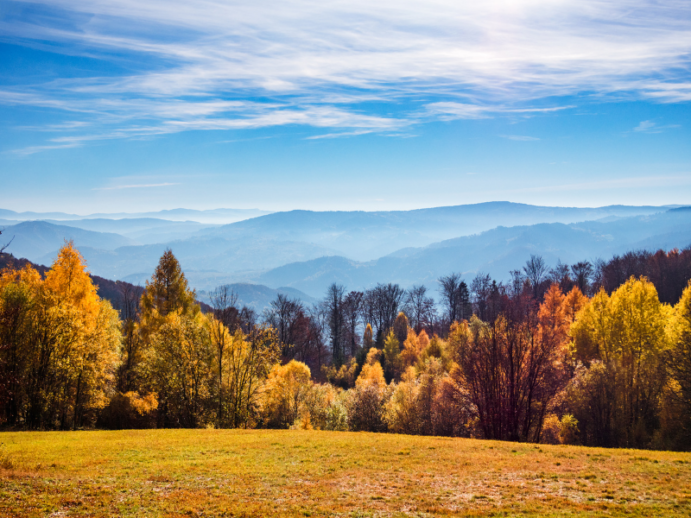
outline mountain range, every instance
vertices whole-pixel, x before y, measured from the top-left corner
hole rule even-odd
[[[541,254],[549,264],[611,256],[631,249],[687,247],[691,242],[691,210],[677,207],[650,207],[612,206],[596,208],[542,207],[504,202],[495,202],[407,211],[375,212],[328,212],[294,211],[266,214],[225,225],[215,223],[175,219],[196,212],[222,213],[217,211],[173,211],[150,217],[139,215],[57,219],[53,212],[40,221],[26,221],[8,226],[23,215],[0,210],[0,217],[6,217],[4,238],[15,237],[7,251],[42,264],[50,264],[65,239],[72,239],[85,257],[92,273],[111,279],[120,279],[139,284],[151,276],[161,254],[168,247],[176,254],[192,286],[209,291],[221,284],[246,283],[265,285],[266,289],[291,288],[305,292],[297,298],[321,297],[330,282],[339,282],[351,289],[365,289],[379,282],[397,282],[405,287],[422,283],[433,289],[439,276],[455,271],[471,277],[480,270],[501,279],[522,265],[531,254]],[[256,294],[257,308],[266,300]],[[221,209],[231,215],[234,209]]]

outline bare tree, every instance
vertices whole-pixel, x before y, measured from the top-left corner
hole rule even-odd
[[[10,241],[3,245],[0,245],[0,254],[4,252],[9,246],[12,242],[14,238],[14,235],[10,240]],[[2,235],[3,231],[4,230],[0,230],[0,235]]]
[[[358,353],[360,338],[358,331],[358,326],[360,321],[361,311],[363,305],[364,293],[356,291],[350,291],[344,300],[344,320],[346,335],[346,342],[350,349],[350,354],[353,358]]]
[[[457,313],[458,309],[458,291],[461,280],[461,275],[457,273],[453,273],[446,276],[443,276],[438,279],[440,285],[443,298],[443,304],[446,309],[448,319],[450,324],[454,322],[458,319]]]
[[[238,302],[239,298],[236,292],[228,285],[224,285],[216,288],[211,294],[210,300],[213,311],[214,317],[225,325],[228,329],[230,333],[234,333],[236,329],[240,326],[240,311],[238,307]]]
[[[471,292],[473,296],[473,300],[474,312],[480,319],[486,321],[490,320],[488,311],[489,307],[489,301],[492,290],[492,284],[493,282],[489,274],[485,274],[481,272],[476,275],[476,276],[471,283]]]
[[[471,314],[470,299],[470,294],[467,284],[461,279],[461,275],[457,273],[453,273],[449,275],[441,277],[438,281],[440,285],[443,298],[443,305],[445,306],[449,325],[454,322],[469,318]]]
[[[141,359],[143,341],[137,329],[137,323],[139,319],[140,304],[143,288],[127,283],[118,281],[117,284],[120,291],[120,299],[115,308],[119,310],[122,322],[123,348],[124,357],[118,371],[118,390],[125,393],[136,388],[136,368]]]
[[[345,320],[344,309],[345,287],[334,283],[329,286],[324,304],[328,320],[328,325],[330,332],[332,357],[334,365],[338,368],[342,365],[345,359]]]
[[[328,326],[328,319],[326,309],[323,304],[317,304],[308,310],[308,314],[314,342],[313,346],[318,374],[321,373],[321,369],[328,357],[328,353],[324,337],[325,337]]]
[[[250,334],[255,328],[257,324],[257,316],[256,311],[252,308],[244,305],[240,312],[240,325],[241,329],[244,334]]]
[[[574,276],[574,281],[582,293],[586,294],[588,293],[590,280],[593,274],[593,265],[587,261],[582,261],[571,266],[571,270]]]
[[[299,348],[302,344],[301,335],[303,334],[302,321],[305,317],[303,304],[298,299],[291,299],[285,295],[279,293],[264,312],[263,320],[272,327],[277,330],[282,356],[285,358],[293,358],[297,353]]]
[[[573,287],[574,283],[571,277],[569,266],[558,260],[556,266],[549,271],[548,278],[550,282],[558,284],[562,292],[568,292]]]
[[[541,287],[542,283],[545,278],[548,271],[548,267],[542,257],[531,254],[530,258],[526,263],[523,269],[533,288],[533,295],[536,300],[538,300],[541,293]]]
[[[413,287],[407,291],[404,308],[405,313],[409,318],[413,329],[418,333],[426,326],[430,324],[434,314],[434,300],[426,295],[428,289],[423,285]]]
[[[225,349],[228,347],[226,329],[232,334],[239,328],[239,318],[240,314],[237,306],[238,296],[227,284],[216,288],[211,295],[211,303],[215,320],[212,321],[214,325],[212,332],[212,339],[216,347],[217,355],[218,383],[218,399],[217,422],[218,426],[222,426],[223,420],[223,405],[224,395],[223,372],[224,357]]]

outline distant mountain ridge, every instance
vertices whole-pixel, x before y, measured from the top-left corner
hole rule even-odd
[[[103,218],[108,219],[126,219],[155,218],[173,221],[194,221],[201,223],[222,224],[260,216],[271,213],[271,211],[256,209],[240,209],[224,208],[205,210],[197,210],[180,208],[176,209],[137,213],[97,213],[86,215],[81,215],[58,212],[52,212],[42,213],[30,211],[24,212],[17,212],[5,209],[0,209],[0,219],[21,220],[74,220]]]
[[[666,225],[654,217],[661,214],[688,215],[683,207],[644,207],[614,206],[594,208],[543,207],[505,202],[492,202],[406,211],[352,212],[291,211],[267,214],[226,225],[148,218],[83,218],[75,220],[43,222],[27,222],[6,227],[5,237],[18,234],[9,251],[40,263],[50,263],[66,237],[74,240],[94,273],[109,279],[140,279],[151,274],[164,250],[168,247],[176,254],[193,287],[209,290],[220,284],[248,282],[277,287],[295,287],[312,296],[319,296],[329,278],[355,288],[390,279],[404,284],[427,282],[443,269],[472,272],[481,269],[503,276],[511,268],[519,266],[528,250],[565,261],[577,256],[578,260],[608,253],[617,246],[649,246],[662,241],[670,246],[686,246],[686,223]],[[637,230],[645,218],[653,218],[648,233]],[[169,213],[182,217],[193,211],[180,209]]]
[[[615,254],[638,249],[658,250],[691,246],[691,211],[669,211],[661,214],[619,219],[609,222],[594,221],[569,224],[554,223],[512,227],[499,227],[479,234],[451,239],[420,248],[408,248],[370,262],[359,262],[340,257],[321,258],[306,262],[285,265],[253,277],[252,281],[271,286],[279,285],[297,288],[313,296],[320,296],[332,282],[342,283],[350,289],[367,289],[379,282],[394,282],[406,287],[416,284],[425,284],[434,291],[438,277],[453,272],[461,272],[468,278],[481,271],[499,279],[505,279],[511,270],[521,267],[532,254],[541,255],[551,267],[559,260],[566,263],[610,257]]]
[[[544,207],[507,202],[490,202],[484,203],[403,211],[374,212],[354,211],[317,212],[300,210],[275,213],[212,229],[202,230],[199,235],[212,236],[232,240],[245,239],[260,235],[265,238],[306,242],[333,250],[340,255],[361,261],[373,260],[406,247],[422,247],[438,241],[477,233],[501,226],[530,225],[540,223],[570,223],[593,220],[609,217],[628,217],[638,215],[648,215],[665,211],[668,207],[645,206],[641,207],[617,206],[594,208],[578,208]]]
[[[12,252],[16,256],[39,262],[52,262],[43,260],[45,256],[55,257],[58,251],[64,244],[66,240],[72,240],[77,247],[89,247],[107,250],[112,250],[132,244],[132,240],[115,233],[106,233],[90,231],[64,225],[58,225],[42,221],[26,221],[5,228],[3,232],[3,238],[12,241],[8,252]]]

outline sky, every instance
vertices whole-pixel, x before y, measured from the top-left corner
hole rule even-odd
[[[528,0],[468,2],[453,0],[329,0],[234,1],[108,0],[31,2],[3,0],[0,6],[0,208],[22,211],[133,212],[183,207],[196,209],[233,208],[340,210],[397,210],[502,200],[543,205],[574,206],[691,204],[691,3],[686,0]]]

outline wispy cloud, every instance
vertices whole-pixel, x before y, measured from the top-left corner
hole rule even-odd
[[[667,129],[677,128],[680,126],[675,124],[669,125],[659,125],[653,121],[647,120],[639,122],[638,126],[634,127],[633,131],[637,132],[648,133],[660,133]]]
[[[330,133],[306,137],[307,140],[312,140],[327,139],[357,136],[368,134],[374,130],[358,130],[356,131],[344,132]]]
[[[127,189],[150,188],[165,187],[170,186],[181,185],[180,183],[176,183],[164,182],[165,183],[143,184],[138,184],[124,185],[105,187],[91,189],[94,190],[116,190]]]
[[[691,49],[691,4],[681,1],[627,0],[619,2],[592,0],[458,2],[454,0],[400,0],[332,2],[289,0],[279,3],[228,1],[136,0],[36,0],[60,16],[39,16],[0,22],[5,41],[38,46],[50,44],[53,51],[127,62],[128,74],[59,79],[43,84],[32,83],[0,92],[0,103],[29,105],[76,114],[102,127],[99,138],[136,138],[179,131],[257,128],[284,125],[301,125],[340,130],[315,138],[332,138],[360,132],[388,132],[431,120],[476,119],[500,116],[532,116],[566,108],[544,105],[550,97],[581,94],[678,102],[691,100],[691,83],[688,72]],[[382,115],[373,105],[387,102],[399,107],[395,114]],[[33,148],[53,149],[67,145],[54,143]]]
[[[500,137],[515,141],[539,141],[540,139],[541,138],[529,136],[515,135],[500,135]]]

